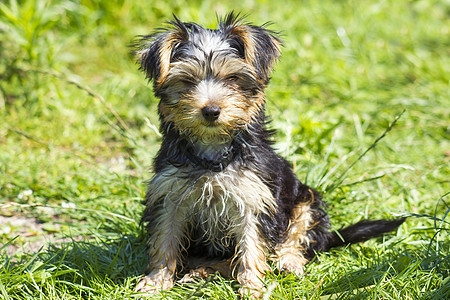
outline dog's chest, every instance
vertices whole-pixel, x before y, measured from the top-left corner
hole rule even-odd
[[[200,176],[187,177],[189,170],[181,169],[170,166],[163,172],[156,175],[150,183],[149,190],[149,201],[154,203],[161,202],[166,209],[172,212],[176,222],[184,222],[187,228],[194,226],[196,230],[203,232],[203,239],[215,245],[222,244],[231,237],[237,235],[250,217],[256,215],[270,211],[274,206],[274,200],[269,188],[256,173],[247,169],[241,171],[230,165],[222,172],[207,172]]]

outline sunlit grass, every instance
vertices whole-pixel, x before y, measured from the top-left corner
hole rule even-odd
[[[278,133],[275,138],[277,151],[291,162],[300,179],[325,193],[334,229],[368,218],[388,218],[400,215],[411,215],[396,233],[358,245],[321,254],[308,266],[304,278],[270,272],[266,279],[271,299],[444,299],[450,297],[448,218],[449,167],[450,69],[450,7],[447,1],[256,1],[250,0],[221,3],[214,1],[63,1],[12,0],[0,3],[0,216],[23,218],[42,225],[38,231],[25,231],[11,223],[0,224],[0,299],[135,299],[134,287],[146,264],[145,234],[139,225],[146,180],[150,177],[151,161],[159,147],[157,103],[148,84],[139,72],[128,47],[136,35],[148,34],[175,14],[182,19],[215,27],[216,17],[232,10],[248,14],[248,20],[257,24],[272,21],[271,29],[279,31],[284,42],[283,55],[274,72],[267,93],[267,110]],[[215,277],[205,282],[176,287],[154,299],[238,299],[236,281]],[[32,241],[36,247],[25,252],[28,246]]]

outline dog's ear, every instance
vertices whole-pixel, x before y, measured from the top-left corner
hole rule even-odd
[[[245,23],[239,15],[232,12],[220,21],[219,28],[223,32],[228,36],[231,45],[244,60],[253,67],[260,80],[266,85],[269,81],[273,66],[280,56],[282,43],[281,39],[277,36],[278,34],[265,28],[265,25],[260,27]]]
[[[171,26],[169,28],[161,29],[155,34],[144,36],[140,36],[134,45],[135,51],[140,68],[146,75],[149,80],[153,80],[156,86],[160,86],[164,81],[168,74],[171,61],[173,57],[174,49],[189,38],[188,30],[185,23],[181,22],[175,15],[174,20],[167,23]]]

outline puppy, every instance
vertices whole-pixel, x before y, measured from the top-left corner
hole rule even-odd
[[[337,246],[363,241],[394,229],[402,223],[403,219],[391,221],[384,220],[360,222],[336,233],[329,231],[330,222],[319,193],[298,180],[287,161],[275,154],[270,140],[274,132],[266,128],[265,103],[265,92],[274,64],[279,59],[282,42],[274,31],[247,23],[236,14],[231,13],[219,20],[217,29],[207,29],[195,23],[185,23],[174,17],[167,28],[148,36],[142,36],[136,44],[140,68],[153,83],[154,93],[161,100],[158,107],[161,123],[162,145],[154,161],[154,175],[149,183],[142,222],[147,224],[149,252],[148,274],[138,284],[136,291],[151,293],[169,289],[173,286],[176,273],[186,267],[191,271],[181,280],[185,282],[196,276],[204,277],[219,270],[223,276],[233,275],[242,286],[239,293],[259,296],[264,287],[263,281],[265,272],[270,270],[267,261],[271,258],[280,270],[301,275],[306,263],[318,252]]]

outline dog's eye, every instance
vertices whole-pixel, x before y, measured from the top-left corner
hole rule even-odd
[[[236,75],[230,75],[226,77],[225,80],[229,82],[235,82],[239,80],[239,77]]]
[[[196,84],[196,83],[195,79],[186,77],[187,78],[184,78],[180,79],[180,82],[185,85],[187,86],[191,86],[195,84]]]

